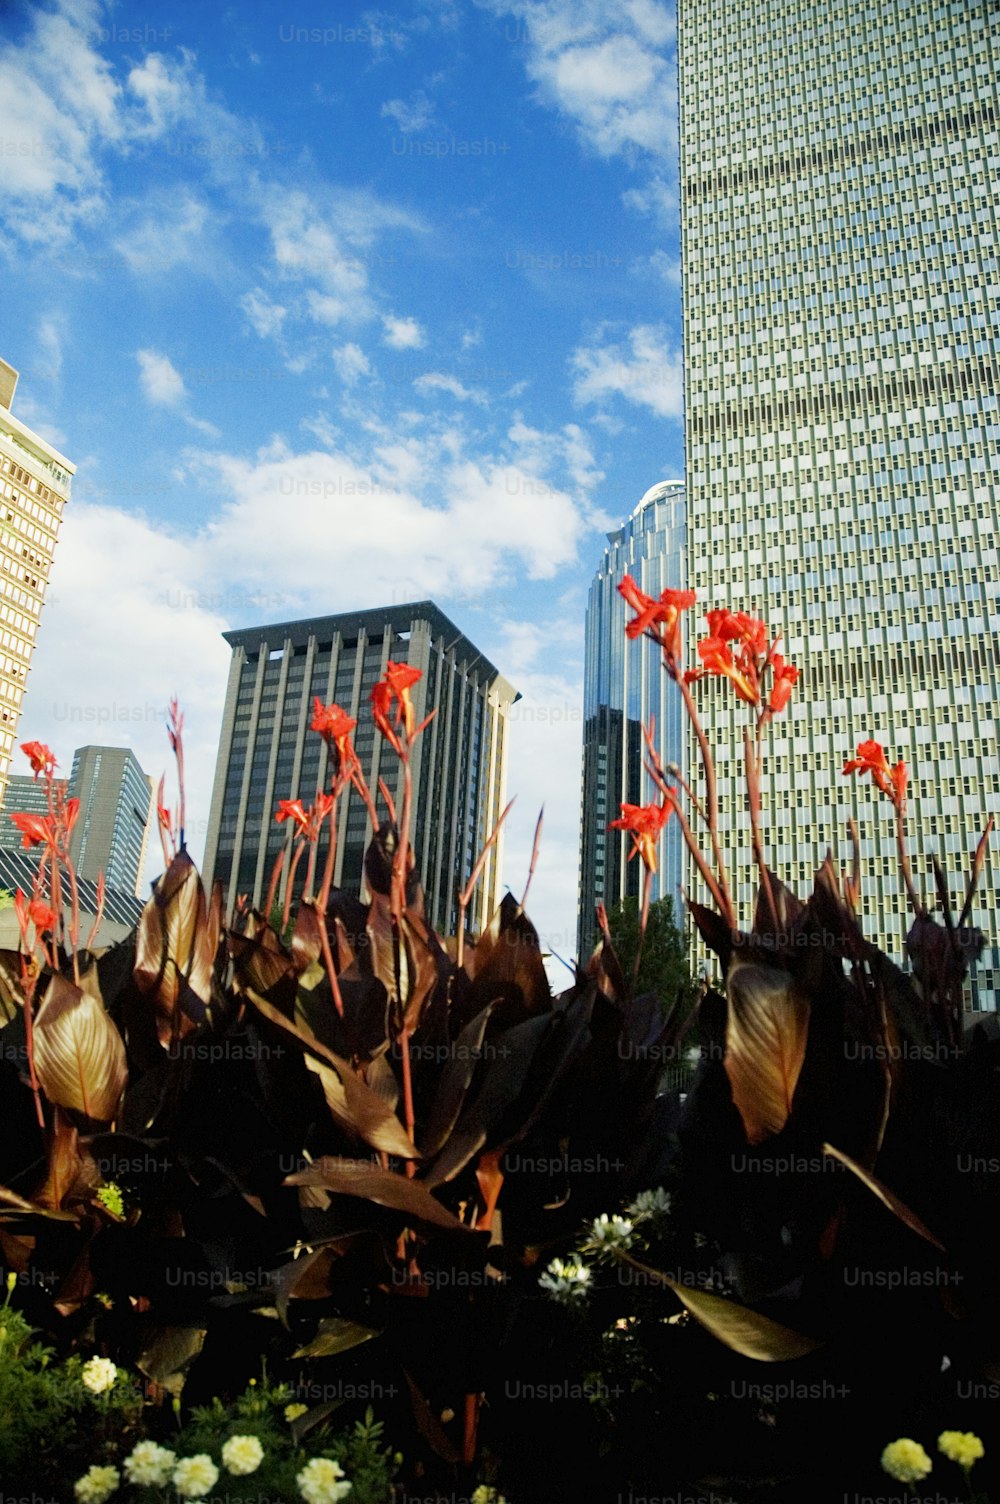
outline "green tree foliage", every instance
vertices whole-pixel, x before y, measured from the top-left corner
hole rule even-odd
[[[676,925],[672,898],[666,897],[650,905],[636,989],[638,995],[651,992],[659,995],[667,1012],[679,997],[683,1014],[690,1011],[698,994],[698,985],[692,976],[687,935]],[[635,897],[624,900],[608,913],[609,928],[616,951],[626,976],[631,977],[639,942],[640,904]]]

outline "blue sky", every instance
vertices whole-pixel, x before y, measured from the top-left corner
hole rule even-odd
[[[546,834],[530,907],[547,943],[571,953],[576,921],[584,606],[605,537],[654,481],[683,474],[674,9],[655,0],[413,3],[396,10],[302,0],[216,8],[186,0],[144,5],[55,0],[4,8],[0,55],[0,354],[22,372],[13,410],[77,463],[19,734],[49,740],[66,766],[76,744],[130,744],[152,774],[165,767],[164,704],[176,691],[187,710],[193,853],[201,855],[229,653],[219,634],[228,627],[431,596],[524,694],[513,714],[506,880],[520,891],[539,804],[546,803]]]

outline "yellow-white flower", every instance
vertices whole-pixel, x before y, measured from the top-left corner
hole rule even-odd
[[[84,1364],[81,1373],[81,1378],[85,1387],[95,1394],[100,1394],[110,1389],[114,1384],[118,1370],[116,1365],[110,1360],[105,1358],[95,1357]]]
[[[494,1488],[487,1485],[479,1485],[472,1494],[470,1504],[506,1504],[505,1497]]]
[[[248,1475],[256,1471],[263,1460],[264,1450],[258,1438],[254,1436],[238,1435],[227,1439],[222,1448],[222,1461],[225,1468],[234,1475]]]
[[[347,1495],[352,1485],[344,1479],[343,1470],[335,1460],[315,1456],[297,1476],[296,1482],[303,1500],[308,1504],[335,1504]]]
[[[882,1454],[881,1463],[883,1469],[896,1480],[905,1483],[913,1483],[921,1480],[929,1474],[932,1468],[932,1463],[922,1445],[908,1438],[903,1438],[887,1445]]]
[[[309,1406],[299,1402],[287,1404],[284,1410],[284,1419],[290,1423],[306,1413]]]
[[[121,1480],[119,1472],[115,1467],[92,1465],[84,1475],[77,1479],[74,1485],[74,1494],[80,1504],[104,1504],[118,1488]]]
[[[207,1454],[197,1454],[178,1462],[171,1479],[175,1491],[184,1498],[198,1499],[204,1497],[213,1488],[219,1477],[218,1469]]]
[[[138,1443],[124,1463],[125,1476],[130,1483],[142,1485],[161,1486],[169,1482],[177,1459],[175,1452],[150,1440],[146,1440]]]
[[[984,1456],[984,1445],[980,1438],[971,1432],[945,1431],[938,1437],[938,1447],[945,1457],[955,1462],[967,1471],[978,1460]]]

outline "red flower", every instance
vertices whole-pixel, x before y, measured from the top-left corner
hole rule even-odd
[[[397,663],[390,660],[387,664],[384,678],[374,686],[371,695],[374,719],[379,729],[397,752],[401,754],[402,749],[395,731],[389,721],[389,716],[393,703],[396,702],[395,728],[405,725],[407,740],[413,737],[415,725],[415,710],[409,693],[410,689],[422,676],[422,671],[406,663]]]
[[[856,772],[869,773],[877,787],[900,809],[904,801],[908,779],[908,771],[905,761],[901,760],[890,769],[882,745],[872,739],[858,744],[856,757],[845,762],[842,774],[847,775]]]
[[[277,823],[289,819],[294,822],[297,832],[308,841],[316,841],[323,822],[335,802],[334,795],[319,793],[315,802],[308,810],[303,807],[301,800],[287,800],[279,801],[279,806],[275,816]]]
[[[631,832],[633,839],[633,847],[630,858],[638,853],[649,872],[657,872],[657,859],[656,846],[659,835],[669,819],[674,807],[672,796],[675,791],[671,790],[661,806],[654,803],[644,806],[633,805],[625,803],[621,805],[622,817],[609,823],[608,829],[622,829]]]
[[[764,622],[744,612],[732,612],[726,609],[718,609],[707,612],[710,636],[725,641],[738,641],[744,643],[755,657],[765,657],[768,649],[768,634]]]
[[[703,673],[725,676],[732,682],[739,698],[752,705],[760,705],[760,695],[757,665],[746,644],[741,650],[739,664],[734,661],[729,641],[716,636],[710,636],[698,642],[698,652],[704,665]],[[690,678],[701,677],[700,671],[691,671]],[[719,613],[710,613],[713,617]]]
[[[27,900],[22,890],[17,889],[14,899],[14,905],[18,924],[22,935],[27,943],[27,925],[29,921],[34,924],[37,934],[55,930],[58,920],[55,910],[38,897]]]
[[[29,850],[36,845],[53,843],[54,833],[51,819],[30,813],[13,812],[10,818],[22,835],[22,847]]]
[[[42,772],[47,776],[51,775],[57,765],[57,761],[49,747],[37,741],[21,744],[21,749],[29,758],[33,772],[36,777]]]
[[[773,715],[779,713],[787,706],[794,685],[799,675],[799,669],[795,666],[787,663],[779,653],[773,652],[771,656],[772,684],[767,710]]]
[[[63,810],[63,816],[65,832],[68,837],[79,815],[80,801],[77,797],[66,801]]]
[[[657,600],[641,591],[630,575],[626,575],[617,588],[628,605],[638,613],[626,626],[626,635],[632,640],[651,631],[660,643],[668,659],[676,662],[681,652],[680,625],[680,612],[694,605],[696,598],[694,590],[665,589]],[[662,627],[662,631],[656,631],[657,624]]]
[[[276,822],[281,823],[287,820],[291,819],[299,831],[303,834],[308,830],[309,818],[300,800],[280,800],[275,816]]]
[[[328,746],[335,747],[339,758],[339,767],[342,772],[348,770],[358,762],[357,756],[349,737],[357,723],[336,703],[324,707],[319,697],[314,697],[314,713],[310,728],[322,735]]]

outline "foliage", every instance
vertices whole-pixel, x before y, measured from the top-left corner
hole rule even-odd
[[[650,905],[646,927],[640,943],[640,904],[637,898],[627,898],[607,912],[608,927],[613,945],[625,975],[631,976],[637,954],[642,953],[634,986],[637,994],[653,993],[660,999],[665,1015],[676,1002],[683,1017],[689,1014],[697,999],[698,987],[691,974],[688,937],[675,921],[673,900],[668,896]]]

